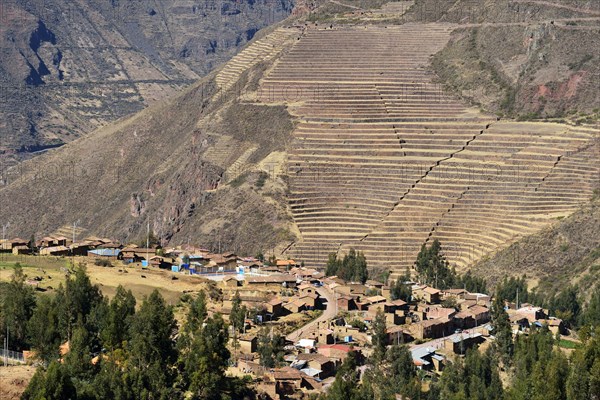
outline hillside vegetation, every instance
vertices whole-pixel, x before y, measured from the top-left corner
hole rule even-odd
[[[464,24],[464,28],[456,30],[446,48],[434,57],[433,68],[447,88],[473,104],[498,114],[523,120],[542,119],[568,120],[577,123],[597,123],[600,118],[600,97],[598,90],[600,79],[600,58],[597,50],[600,39],[600,7],[598,2],[561,0],[550,1],[483,1],[476,7],[469,1],[443,2],[418,0],[411,11],[412,18],[431,21],[445,21]]]
[[[536,234],[528,236],[476,264],[473,268],[474,273],[486,277],[489,283],[496,284],[504,275],[513,276],[525,275],[531,286],[539,286],[538,292],[546,292],[553,293],[561,290],[569,284],[578,284],[585,299],[591,290],[600,280],[600,198],[596,195],[595,199],[570,216],[559,220],[553,225]]]

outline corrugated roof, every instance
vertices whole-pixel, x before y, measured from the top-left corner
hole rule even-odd
[[[111,256],[115,257],[119,255],[121,251],[120,249],[108,248],[104,249],[98,249],[90,250],[89,253],[95,254],[101,256]]]

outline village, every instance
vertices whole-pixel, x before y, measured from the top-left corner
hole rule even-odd
[[[208,284],[220,294],[209,304],[209,313],[218,313],[230,319],[236,300],[245,308],[244,325],[238,334],[232,330],[230,337],[233,358],[228,373],[241,376],[251,375],[258,391],[267,393],[273,400],[299,394],[319,393],[333,383],[336,372],[350,351],[356,351],[362,359],[372,356],[373,325],[376,318],[384,316],[387,344],[408,344],[413,363],[425,379],[440,375],[447,364],[465,355],[467,350],[476,346],[487,347],[494,341],[494,332],[490,323],[492,299],[487,293],[471,293],[464,289],[438,289],[409,279],[401,283],[410,290],[410,296],[402,301],[393,290],[394,282],[380,282],[369,278],[364,283],[347,281],[336,276],[325,276],[323,271],[304,267],[298,260],[257,257],[240,257],[232,253],[213,253],[206,249],[192,246],[142,248],[135,245],[123,245],[115,240],[93,237],[75,243],[64,236],[42,238],[34,243],[18,238],[1,241],[1,253],[16,256],[63,259],[68,264],[71,257],[77,261],[104,268],[119,268],[119,272],[139,272],[142,278],[153,279],[152,271],[161,271],[173,280],[195,279]],[[568,334],[563,321],[548,315],[548,311],[530,304],[506,303],[505,307],[510,319],[513,335],[525,334],[534,326],[547,326],[554,335]],[[260,336],[266,332],[273,337],[274,331],[284,339],[283,353],[273,366],[266,366],[259,353]],[[38,288],[43,279],[29,277],[27,284]],[[68,343],[61,345],[61,354],[68,352]],[[192,294],[194,290],[184,290],[184,295]],[[22,361],[28,362],[27,352]]]

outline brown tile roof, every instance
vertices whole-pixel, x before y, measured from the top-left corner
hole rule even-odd
[[[245,279],[247,283],[275,283],[292,282],[296,282],[296,278],[294,276],[287,274],[278,274],[274,275],[249,277]]]
[[[315,361],[321,364],[322,365],[326,363],[331,361],[329,358],[321,354],[317,353],[300,353],[302,354],[298,354],[297,358],[298,360],[307,361]]]
[[[422,290],[427,293],[432,294],[436,294],[440,293],[440,290],[437,289],[432,287],[426,286],[428,287],[423,288]]]
[[[300,371],[294,368],[290,367],[283,367],[281,368],[275,369],[273,373],[275,381],[276,380],[297,380],[302,379],[302,375]]]

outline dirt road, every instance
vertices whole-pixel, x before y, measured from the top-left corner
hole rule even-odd
[[[301,338],[306,336],[317,328],[319,322],[331,319],[336,315],[337,311],[335,295],[332,291],[325,287],[319,287],[317,290],[321,297],[327,301],[326,308],[321,316],[287,335],[286,339],[295,343]]]

